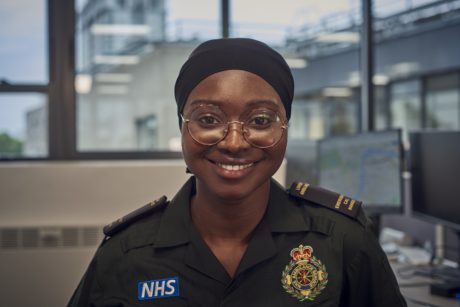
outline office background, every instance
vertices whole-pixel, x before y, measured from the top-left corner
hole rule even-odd
[[[75,287],[101,237],[100,227],[163,194],[171,197],[185,179],[180,151],[180,138],[172,88],[179,69],[191,50],[204,40],[221,37],[252,37],[270,44],[286,58],[293,71],[296,87],[289,137],[287,161],[277,176],[282,183],[297,179],[317,183],[315,143],[320,139],[357,133],[362,127],[363,106],[362,89],[368,90],[363,74],[362,55],[372,47],[371,125],[377,130],[402,128],[405,150],[409,149],[409,132],[430,130],[443,131],[460,130],[460,0],[376,0],[372,2],[372,41],[368,40],[362,31],[366,17],[360,0],[328,1],[306,0],[273,1],[213,0],[187,1],[169,0],[2,0],[0,4],[0,139],[0,295],[16,306],[32,306],[37,300],[48,306],[61,306]],[[435,243],[435,224],[411,216],[410,196],[406,190],[404,213],[382,215],[382,225],[405,231],[415,237],[417,244]],[[446,227],[442,244],[446,258],[455,260],[459,257],[456,234]],[[32,295],[25,296],[14,290],[26,286],[34,288]],[[293,169],[303,169],[302,175],[294,174]]]

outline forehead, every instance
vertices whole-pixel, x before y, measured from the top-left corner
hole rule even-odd
[[[241,111],[248,108],[262,106],[271,108],[283,114],[285,113],[284,107],[278,94],[270,84],[256,74],[241,70],[228,70],[216,73],[209,76],[200,82],[190,93],[184,107],[184,112],[195,106],[206,103],[216,104],[224,110]]]

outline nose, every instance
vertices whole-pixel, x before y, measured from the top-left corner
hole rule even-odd
[[[236,121],[228,123],[228,130],[224,139],[220,141],[217,145],[218,149],[226,150],[230,152],[236,152],[250,148],[251,146],[244,137],[243,132],[243,123]]]

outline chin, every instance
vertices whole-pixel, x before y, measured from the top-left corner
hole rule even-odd
[[[203,180],[197,175],[198,184],[203,188],[208,191],[205,193],[210,193],[223,200],[231,201],[235,201],[242,200],[249,197],[256,191],[261,188],[266,184],[269,185],[270,176],[266,179],[261,181],[243,180],[232,180],[212,179],[211,181],[209,177]]]

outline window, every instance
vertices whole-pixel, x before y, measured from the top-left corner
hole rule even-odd
[[[379,84],[374,87],[374,99],[375,107],[374,111],[375,129],[378,130],[388,129],[388,100],[387,89],[386,85]],[[375,84],[375,79],[374,82]]]
[[[0,82],[10,84],[44,84],[48,83],[48,46],[47,41],[48,37],[47,26],[47,4],[46,0],[17,0],[13,1],[3,1],[0,5],[0,14],[1,18],[0,37],[1,44],[0,49]]]
[[[296,83],[296,89],[290,126],[289,139],[316,139],[335,134],[351,133],[357,129],[357,101],[353,94],[353,88],[359,85],[359,60],[358,52],[360,39],[358,34],[360,20],[359,15],[359,1],[328,1],[314,0],[310,1],[296,0],[287,2],[255,0],[248,1],[240,0],[232,0],[231,5],[230,35],[234,37],[249,37],[261,40],[271,45],[283,55],[292,69]],[[329,61],[330,56],[337,56],[335,60]]]
[[[1,25],[0,30],[0,68],[0,159],[43,158],[48,157],[48,98],[47,91],[49,79],[47,2],[43,0],[32,1],[28,0],[19,0],[15,1],[5,1],[0,4]]]
[[[374,84],[387,87],[389,104],[388,117],[389,126],[403,128],[405,139],[408,132],[425,128],[436,129],[459,129],[460,108],[459,103],[459,89],[460,85],[458,73],[433,76],[434,72],[458,69],[460,62],[451,60],[457,58],[459,44],[450,45],[449,33],[458,33],[458,17],[454,23],[449,22],[449,16],[458,10],[458,1],[452,0],[447,1],[425,0],[403,1],[378,0],[373,1],[375,65]],[[386,109],[375,105],[381,111],[377,118],[377,127],[384,127],[383,115]]]
[[[231,15],[230,36],[235,37],[248,37],[260,40],[275,46],[283,46],[290,31],[296,23],[299,25],[304,22],[301,12],[305,12],[308,5],[303,1],[290,1],[286,3],[275,1],[253,0],[248,1],[244,0],[230,0],[231,8]]]
[[[427,78],[426,87],[426,115],[427,127],[442,130],[460,130],[460,81],[459,74],[455,73],[446,75],[438,76]]]
[[[155,149],[155,147],[158,143],[158,125],[157,120],[155,115],[148,115],[143,117],[136,120],[137,131],[137,146],[139,149],[148,150]]]
[[[201,41],[218,37],[219,22],[218,1],[210,0],[202,0],[191,3],[175,0],[136,0],[125,2],[125,7],[115,6],[115,0],[100,1],[90,0],[77,5],[76,28],[77,32],[76,51],[78,60],[76,64],[77,118],[77,151],[82,152],[153,151],[179,151],[177,144],[180,137],[173,89],[174,83],[181,66],[189,54]]]
[[[411,80],[409,81],[396,82],[391,85],[390,91],[391,101],[390,100],[391,107],[391,111],[390,115],[391,119],[391,127],[396,128],[401,128],[406,132],[419,129],[422,127],[421,104],[421,84],[420,80]]]
[[[230,13],[223,7],[223,0],[15,0],[0,3],[0,55],[0,132],[1,138],[0,159],[108,159],[180,157],[180,136],[173,94],[173,86],[180,66],[193,48],[204,40],[220,37],[228,31],[232,37],[251,37],[267,42],[284,55],[293,71],[296,87],[289,138],[314,139],[336,134],[352,133],[358,129],[360,74],[359,58],[361,17],[360,1],[291,0],[286,3],[257,0],[231,0]],[[375,56],[374,83],[375,87],[375,128],[401,127],[407,130],[424,128],[445,129],[460,129],[459,64],[455,44],[449,47],[446,42],[447,34],[459,23],[446,7],[457,9],[458,1],[415,0],[402,3],[389,0],[373,1]],[[220,16],[228,13],[229,17],[229,32]],[[73,38],[76,44],[68,44]]]
[[[46,95],[33,93],[6,93],[0,94],[0,105],[3,110],[0,114],[0,158],[11,158],[26,157],[30,158],[45,157],[48,155],[48,112]]]
[[[351,134],[357,132],[358,125],[357,124],[357,104],[352,100],[344,100],[332,99],[328,101],[328,107],[327,118],[329,118],[328,129],[328,136]]]
[[[330,136],[348,134],[356,132],[358,128],[357,112],[358,104],[357,91],[347,87],[327,87],[302,100],[297,100],[293,105],[289,136],[292,140],[300,138],[307,139],[318,139]]]

